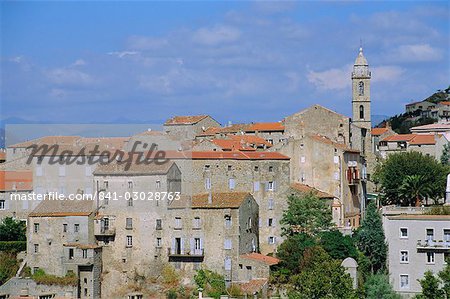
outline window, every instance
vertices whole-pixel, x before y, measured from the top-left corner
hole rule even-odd
[[[267,190],[270,191],[274,191],[275,189],[275,182],[273,181],[269,181],[268,183]]]
[[[61,166],[59,166],[59,175],[60,177],[64,177],[66,173],[65,166],[63,165]]]
[[[39,251],[39,244],[34,244],[34,253],[38,253]]]
[[[444,242],[450,242],[450,229],[444,229],[443,233],[444,237]]]
[[[400,277],[400,288],[403,289],[408,289],[409,287],[409,275],[405,274],[401,274]]]
[[[204,168],[204,170],[210,170],[210,165],[205,165]]]
[[[227,228],[231,228],[232,222],[231,216],[230,215],[226,215],[225,218],[225,227]]]
[[[400,251],[400,263],[407,263],[409,262],[408,251]]]
[[[126,236],[126,247],[132,247],[133,245],[133,240],[132,236]]]
[[[400,238],[407,238],[408,236],[408,229],[406,228],[400,228]]]
[[[132,189],[133,187],[133,182],[132,181],[128,181],[128,189]]]
[[[235,180],[234,178],[230,178],[229,181],[229,189],[231,190],[235,189]]]
[[[360,81],[358,85],[358,87],[359,95],[362,96],[364,95],[364,82],[362,81]]]
[[[226,271],[232,270],[231,269],[231,259],[230,257],[226,257],[224,263],[224,267]]]
[[[38,233],[39,229],[39,223],[34,223],[34,233]]]
[[[83,259],[86,259],[88,257],[88,253],[87,249],[82,249],[82,255]]]
[[[195,217],[193,220],[193,228],[196,229],[200,229],[201,225],[201,221],[200,217]]]
[[[175,217],[175,229],[181,229],[182,227],[181,218],[179,217]]]
[[[232,165],[228,165],[227,168],[228,171],[232,171]]]
[[[161,230],[162,228],[162,219],[156,219],[156,230]]]
[[[255,192],[258,191],[259,191],[260,187],[260,182],[259,181],[255,181],[253,185],[254,185],[254,188],[253,188]]]
[[[5,210],[5,200],[0,200],[0,210]]]
[[[224,242],[224,249],[232,249],[232,240],[230,239],[225,239]]]
[[[160,248],[161,246],[162,248],[162,240],[159,236],[156,240],[156,247]]]
[[[43,170],[41,165],[40,165],[36,167],[36,176],[42,176],[43,174]]]
[[[276,242],[276,237],[272,236],[271,235],[268,239],[268,244],[275,244]]]
[[[259,171],[259,166],[254,166],[254,170],[255,172]]]
[[[268,225],[269,227],[273,227],[274,225],[274,223],[273,218],[269,218],[268,221]]]
[[[427,252],[427,264],[434,264],[435,262],[435,256],[434,252]]]
[[[273,210],[274,208],[274,200],[273,198],[269,198],[268,201],[268,208],[269,210]]]
[[[247,223],[247,229],[250,230],[252,229],[252,218],[249,217]]]
[[[69,258],[70,260],[74,259],[74,250],[75,249],[71,248],[69,250]]]
[[[364,106],[362,105],[360,105],[359,108],[360,119],[364,119]]]
[[[109,186],[109,182],[108,181],[104,181],[103,184],[104,189],[107,190]]]
[[[131,207],[133,206],[133,198],[129,198],[128,201],[128,206]]]
[[[162,181],[158,180],[156,182],[156,188],[158,191],[161,187],[161,182]]]
[[[429,241],[433,241],[434,239],[434,229],[426,229],[426,240]]]
[[[202,243],[200,238],[194,238],[194,254],[196,255],[200,255],[201,253],[201,249],[202,245],[201,245]]]
[[[205,178],[205,188],[206,190],[210,190],[211,188],[211,179],[209,178]]]
[[[67,232],[68,225],[67,224],[63,224],[63,232]]]
[[[132,229],[132,218],[126,218],[126,229]]]
[[[269,166],[269,172],[273,172],[273,166]]]
[[[79,224],[74,224],[74,232],[79,232]]]

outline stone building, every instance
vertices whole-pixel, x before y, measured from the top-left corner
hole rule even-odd
[[[102,271],[102,248],[96,244],[94,234],[94,200],[77,200],[48,198],[44,200],[29,214],[27,230],[27,253],[26,262],[34,274],[40,268],[47,273],[61,277],[73,272],[78,278],[78,298],[100,298],[100,275]]]
[[[28,200],[28,196],[33,190],[33,177],[32,172],[28,170],[14,171],[6,171],[0,170],[0,221],[6,217],[10,217],[21,220],[26,221],[29,213],[33,207],[33,201]]]
[[[175,116],[167,120],[164,124],[164,131],[168,134],[176,137],[181,140],[193,140],[196,135],[204,131],[208,128],[215,127],[220,127],[220,124],[211,117],[207,115],[197,115],[195,116]]]
[[[432,215],[424,214],[427,208],[401,208],[388,206],[383,208],[383,225],[388,246],[388,264],[390,279],[395,291],[408,297],[412,297],[421,291],[421,287],[418,280],[423,278],[425,272],[429,270],[436,274],[444,268],[450,256],[450,215]]]

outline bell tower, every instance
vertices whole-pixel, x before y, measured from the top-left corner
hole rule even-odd
[[[361,46],[353,67],[352,78],[352,122],[359,127],[365,129],[370,132],[371,128],[371,109],[370,86],[371,73],[369,70],[369,66],[367,61],[363,54],[363,50]]]

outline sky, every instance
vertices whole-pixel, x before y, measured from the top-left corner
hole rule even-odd
[[[31,121],[49,121],[62,123],[119,122],[160,122],[175,115],[208,114],[223,124],[257,121],[278,121],[313,104],[320,104],[351,117],[351,69],[361,43],[372,72],[371,94],[373,115],[392,115],[403,112],[405,103],[424,99],[439,89],[445,89],[450,83],[449,35],[450,21],[448,1],[350,1],[289,2],[249,1],[168,1],[105,1],[49,2],[1,1],[1,42],[0,119],[19,118]]]

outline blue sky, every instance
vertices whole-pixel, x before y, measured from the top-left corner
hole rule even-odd
[[[365,53],[372,70],[372,114],[392,115],[403,111],[405,103],[421,99],[449,85],[450,72],[449,49],[449,5],[447,1],[425,2],[389,1],[381,2],[364,1],[340,2],[257,2],[253,1],[165,2],[124,1],[116,2],[40,2],[2,1],[1,9],[1,118],[18,117],[32,121],[73,122],[83,123],[119,120],[158,122],[174,115],[209,114],[221,122],[277,121],[310,105],[318,103],[347,115],[351,113],[350,72],[362,38]]]

